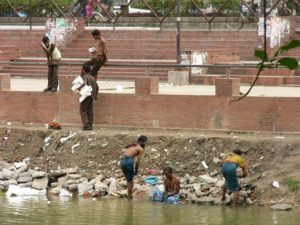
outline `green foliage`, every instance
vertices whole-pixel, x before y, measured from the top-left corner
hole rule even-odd
[[[52,0],[32,0],[32,10],[36,11],[38,12],[36,16],[42,16],[41,12],[45,11],[48,13],[52,13],[56,11],[56,9],[51,1]],[[156,12],[160,13],[165,13],[169,9],[176,4],[176,0],[146,0],[149,4]],[[204,8],[208,5],[211,4],[213,7],[218,8],[222,6],[225,0],[210,0],[208,4],[207,1],[201,0],[193,0],[199,8]],[[9,0],[15,8],[20,10],[28,14],[29,12],[29,0]],[[190,10],[197,9],[191,0],[180,0],[181,4],[181,13],[184,15],[189,14]],[[11,14],[13,11],[9,5],[6,0],[0,0],[0,15]],[[54,0],[57,5],[63,10],[73,3],[76,0]],[[240,0],[232,0],[226,5],[225,9],[229,9],[236,8],[240,6]],[[147,7],[142,0],[135,0],[131,5],[132,7],[141,8],[147,9]]]
[[[283,58],[282,58],[277,61],[278,65],[280,65],[286,67],[291,70],[294,70],[298,68],[299,67],[299,63],[298,62],[295,58],[285,57]]]
[[[266,52],[265,51],[256,49],[255,52],[255,57],[260,58],[258,59],[264,60],[264,57],[266,61],[268,61],[268,57]]]
[[[148,4],[156,11],[164,11],[168,9],[172,6],[176,4],[176,0],[147,0]],[[132,4],[131,5],[132,7],[148,9],[146,5],[145,5],[143,1],[136,1]]]
[[[31,7],[32,11],[36,12],[35,15],[36,16],[42,15],[42,11],[46,11],[48,13],[52,13],[56,11],[57,11],[54,5],[51,0],[32,0],[32,4]],[[29,10],[30,8],[29,4],[29,0],[10,0],[10,2],[13,6],[16,9],[24,12],[28,14],[29,14]],[[0,15],[11,15],[13,12],[13,10],[7,2],[6,0],[2,0],[1,2],[0,0]],[[54,0],[55,3],[63,10],[67,7],[73,3],[73,0]]]
[[[291,70],[295,70],[299,68],[299,64],[297,60],[294,58],[287,57],[283,57],[282,54],[289,50],[296,48],[300,46],[300,41],[298,40],[292,40],[287,44],[280,47],[274,54],[270,59],[266,51],[260,50],[255,50],[255,57],[256,57],[263,61],[259,63],[258,66],[259,68],[262,64],[264,69],[265,68],[274,68],[280,66],[286,67],[287,68]]]
[[[176,4],[176,0],[147,0],[147,1],[152,8],[157,12],[164,12],[168,11],[168,9]],[[194,1],[197,5],[200,8],[204,8],[211,4],[211,5],[217,9],[221,7],[224,3],[224,0],[210,0],[209,2],[202,0],[194,0]],[[181,6],[181,13],[184,15],[188,14],[190,11],[197,8],[192,1],[193,0],[180,0]],[[240,4],[240,0],[230,0],[228,4],[227,3],[225,9],[239,8]],[[132,5],[132,7],[143,8],[147,8],[145,4],[140,0],[136,0]]]
[[[231,0],[226,4],[225,9],[233,9],[237,10],[241,5],[241,1],[239,0]],[[211,0],[209,1],[212,6],[218,9],[223,6],[225,1],[223,0]]]
[[[286,179],[285,177],[284,183],[290,190],[295,192],[300,190],[300,181],[296,179],[291,177],[287,177]]]

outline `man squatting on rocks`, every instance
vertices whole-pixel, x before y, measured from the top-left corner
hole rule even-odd
[[[88,65],[92,66],[92,68],[90,73],[97,81],[97,77],[99,69],[108,61],[108,57],[106,43],[105,39],[102,37],[100,31],[97,29],[92,31],[92,35],[95,40],[95,44],[96,44],[94,49],[92,48],[93,51],[91,52],[92,56],[92,58],[84,63],[83,65]],[[83,70],[81,74],[85,73],[83,72]]]
[[[92,91],[91,96],[86,97],[80,104],[80,113],[83,126],[82,130],[92,130],[93,128],[93,101],[97,99],[97,95],[99,90],[97,83],[94,77],[90,74],[91,68],[89,65],[83,65],[82,70],[85,74],[81,75],[84,83],[78,88],[79,92],[83,86],[88,85],[92,87]]]
[[[180,182],[179,178],[174,175],[174,169],[170,167],[166,167],[163,172],[164,174],[164,181],[165,193],[163,197],[163,200],[168,203],[171,204],[175,204],[179,202],[180,183]]]
[[[152,190],[152,201],[159,202],[163,202],[170,204],[178,204],[180,197],[179,198],[180,188],[180,182],[179,178],[174,175],[174,169],[171,167],[167,167],[163,169],[164,181],[164,191],[157,187]]]
[[[132,200],[133,184],[133,179],[135,175],[137,175],[141,158],[144,152],[144,149],[146,145],[147,141],[147,137],[143,135],[142,135],[137,139],[137,143],[134,143],[129,145],[125,147],[122,159],[121,158],[120,165],[122,170],[127,181],[128,197],[129,200]]]
[[[241,156],[243,152],[239,149],[235,149],[233,152],[228,154],[225,159],[222,165],[221,170],[222,173],[225,179],[225,185],[223,186],[222,199],[220,200],[224,201],[226,192],[228,190],[233,193],[233,205],[236,206],[238,202],[239,194],[239,184],[238,180],[237,169],[238,167],[242,168],[243,172],[243,177],[247,177],[246,163],[245,159],[241,157]]]
[[[47,57],[48,63],[48,83],[47,88],[46,88],[42,91],[46,92],[50,91],[55,92],[57,91],[58,85],[58,71],[59,65],[61,58],[61,54],[57,47],[56,48],[55,44],[51,43],[48,37],[46,35],[42,40],[42,45],[41,43],[42,48],[45,52]]]

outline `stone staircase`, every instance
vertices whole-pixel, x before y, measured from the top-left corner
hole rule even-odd
[[[128,80],[143,76],[158,76],[162,80],[167,80],[168,71],[176,69],[172,65],[176,63],[176,31],[172,30],[155,31],[153,30],[102,30],[102,35],[107,41],[109,53],[109,63],[112,66],[103,66],[98,77],[101,79],[117,79]],[[240,64],[249,64],[249,60],[254,61],[254,49],[260,44],[260,40],[255,31],[215,31],[183,30],[181,34],[181,50],[187,52],[194,52],[207,53],[208,57],[207,63],[222,64],[234,63]],[[45,56],[40,46],[41,39],[45,31],[38,31],[0,30],[0,50],[2,45],[18,46],[19,50],[19,56],[11,60],[20,63],[30,62],[30,65],[18,64],[7,64],[0,71],[2,73],[7,73],[13,76],[43,78],[47,78],[47,69]],[[80,73],[81,64],[90,57],[87,49],[93,46],[93,39],[91,35],[91,30],[85,30],[75,38],[64,46],[60,48],[63,56],[62,64],[58,74],[76,76]],[[209,84],[213,84],[215,78],[225,74],[235,77],[241,78],[241,83],[250,83],[253,79],[256,73],[256,68],[235,68],[232,66],[229,73],[223,68],[214,69],[210,68],[203,74],[197,74],[191,77],[191,81],[195,83]],[[270,71],[266,71],[262,74],[259,83],[267,85],[298,84],[298,79],[294,76],[295,72],[282,69],[275,69]],[[140,64],[167,64],[171,67],[139,67]],[[300,56],[300,50],[293,50],[292,54],[297,57]],[[126,64],[130,66],[123,67],[117,66],[117,64]],[[76,63],[70,67],[69,63]],[[298,37],[299,33],[294,35]]]

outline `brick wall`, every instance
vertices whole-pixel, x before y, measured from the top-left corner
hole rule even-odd
[[[239,102],[228,105],[229,98],[222,96],[201,96],[179,95],[170,95],[146,94],[144,92],[140,94],[100,94],[98,100],[94,103],[95,125],[158,128],[190,128],[213,129],[248,130],[271,131],[300,131],[300,98],[294,98],[249,97]],[[54,93],[1,91],[0,106],[0,122],[19,122],[48,123],[54,119],[63,124],[75,124],[81,127],[81,122],[79,114],[79,95],[62,89],[61,92]],[[136,85],[140,89],[147,82],[149,87],[153,88],[154,81],[149,80],[143,83],[137,82]],[[65,82],[61,78],[60,83]]]
[[[0,91],[9,91],[11,87],[11,78],[10,74],[0,73]]]

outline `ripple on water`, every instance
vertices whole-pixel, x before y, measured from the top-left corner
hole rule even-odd
[[[124,199],[99,199],[95,201],[90,198],[55,198],[49,199],[34,197],[13,197],[7,198],[4,196],[0,196],[0,225],[95,225],[168,225],[265,225],[299,225],[300,217],[299,211],[285,212],[281,212],[273,211],[268,208],[246,207],[235,208],[229,207],[210,206],[190,205],[182,203],[178,205],[166,205],[162,203],[140,202],[129,202]]]

